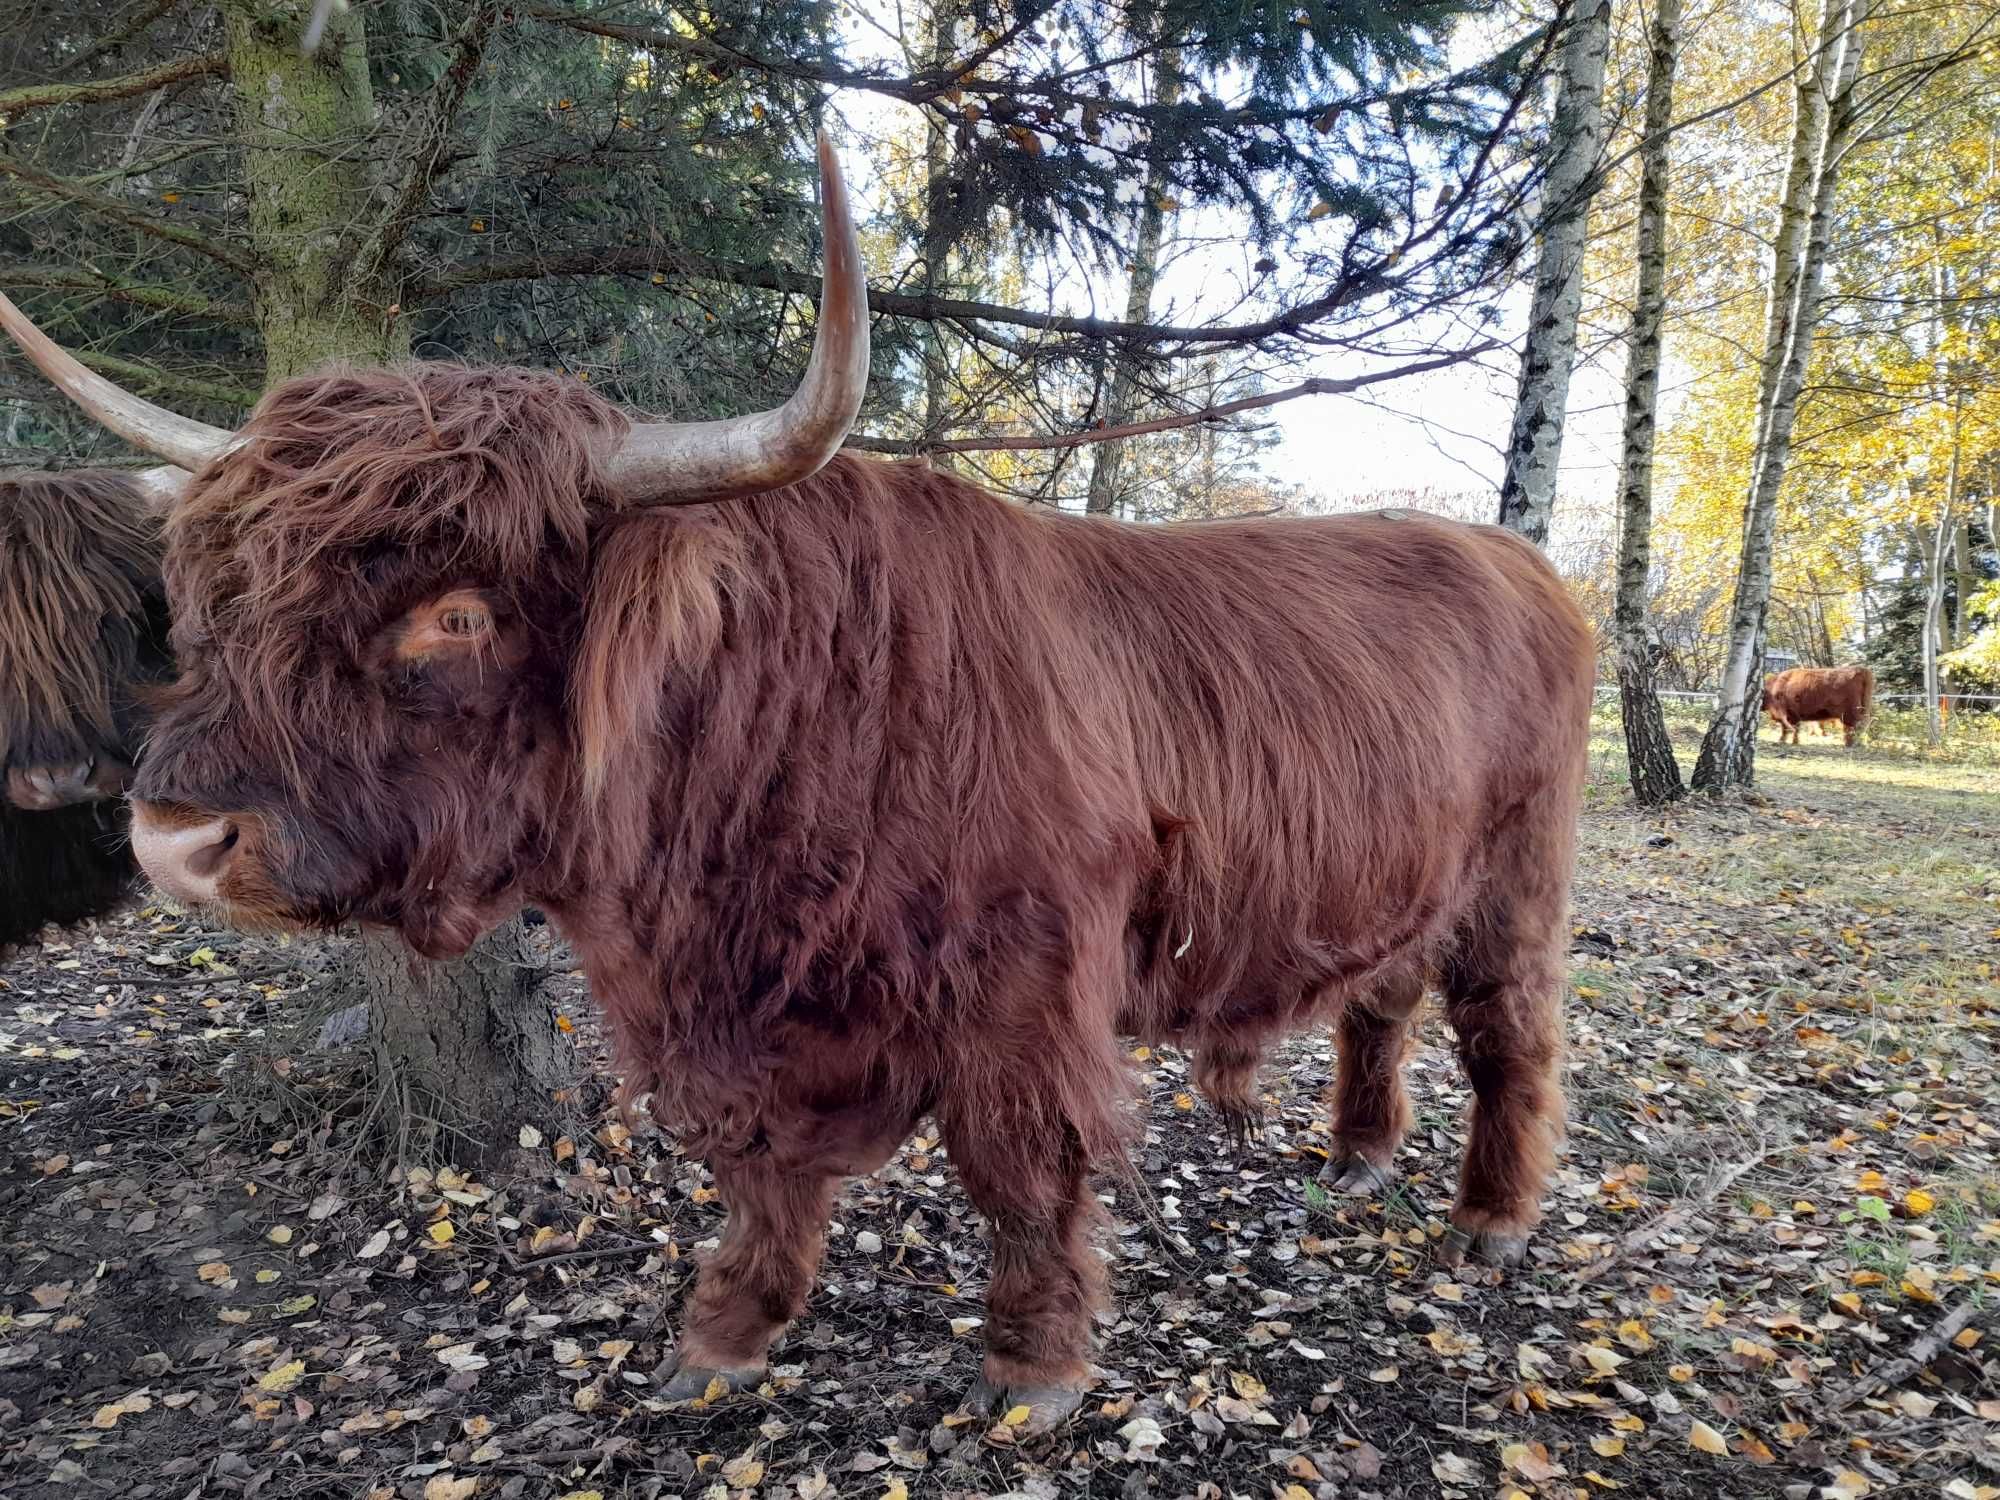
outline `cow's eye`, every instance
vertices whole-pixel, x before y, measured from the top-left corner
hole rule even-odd
[[[394,627],[388,638],[393,658],[404,661],[431,661],[474,660],[484,664],[505,660],[509,653],[505,649],[508,633],[492,600],[479,589],[455,589],[410,610]]]

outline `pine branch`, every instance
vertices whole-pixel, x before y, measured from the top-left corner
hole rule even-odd
[[[439,168],[457,113],[476,75],[499,12],[495,5],[479,4],[465,20],[455,40],[451,62],[405,136],[398,188],[390,209],[359,257],[362,269],[356,284],[366,286],[375,282],[395,258],[428,197],[435,174]]]
[[[1362,267],[1343,276],[1330,292],[1255,322],[1230,325],[1165,325],[1066,315],[948,297],[870,289],[869,306],[873,313],[916,321],[990,322],[1126,345],[1184,345],[1204,347],[1251,345],[1282,336],[1304,336],[1312,326],[1363,297],[1393,290],[1398,282]],[[549,254],[501,257],[460,267],[419,284],[410,295],[417,301],[433,301],[467,288],[504,282],[576,275],[672,275],[782,293],[817,301],[819,278],[786,268],[752,266],[648,246],[590,248]]]
[[[143,32],[156,20],[179,5],[182,0],[153,0],[152,4],[120,29],[94,42],[57,70],[59,75],[73,74],[81,71],[98,57],[121,46]]]
[[[255,318],[249,304],[217,301],[187,290],[122,281],[93,267],[78,269],[57,269],[11,264],[0,265],[0,288],[31,288],[92,293],[114,301],[186,317],[212,320],[243,327],[255,327]]]
[[[177,59],[138,73],[110,79],[70,84],[45,83],[0,92],[0,123],[11,126],[33,110],[72,104],[90,104],[132,97],[192,79],[228,75],[229,61],[222,53]]]
[[[46,196],[74,203],[83,209],[217,261],[246,276],[255,275],[255,262],[244,252],[191,229],[150,216],[125,201],[99,193],[79,183],[53,175],[5,153],[0,153],[0,175],[9,176]]]
[[[1010,451],[1067,449],[1218,421],[1243,412],[1270,407],[1306,396],[1344,394],[1378,384],[1454,366],[1501,346],[1500,341],[1490,341],[1430,358],[1357,377],[1309,379],[1286,389],[1147,420],[1065,434],[948,440],[933,442],[860,437],[851,438],[845,446],[856,450],[908,456],[947,452]]]
[[[143,393],[152,392],[188,400],[226,405],[248,409],[259,399],[256,392],[244,386],[160,369],[156,366],[94,351],[77,351],[75,357],[82,363]]]

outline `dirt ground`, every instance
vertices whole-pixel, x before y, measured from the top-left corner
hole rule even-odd
[[[1570,1020],[1571,1133],[1529,1266],[1507,1278],[1440,1270],[1433,1256],[1457,1167],[1466,1091],[1434,1017],[1409,1068],[1419,1119],[1382,1202],[1331,1201],[1314,1187],[1331,1053],[1324,1038],[1298,1038],[1269,1072],[1265,1139],[1238,1156],[1171,1051],[1138,1055],[1150,1121],[1134,1182],[1104,1182],[1113,1293],[1094,1396],[1069,1429],[1037,1441],[953,1415],[975,1372],[987,1252],[935,1140],[920,1137],[884,1172],[845,1191],[820,1284],[762,1392],[700,1409],[662,1407],[652,1386],[698,1251],[719,1232],[723,1211],[701,1168],[607,1118],[590,1139],[545,1138],[523,1102],[525,1176],[502,1187],[449,1170],[382,1171],[354,1060],[302,1044],[340,968],[338,947],[236,938],[146,906],[0,967],[0,1490],[9,1496],[737,1496],[1242,1496],[1278,1500],[1384,1496],[2000,1496],[2000,1125],[1994,1048],[2000,990],[2000,765],[1816,743],[1761,755],[1762,803],[1634,813],[1606,724],[1582,831]],[[579,979],[550,986],[554,1013],[585,1048],[599,1043]]]

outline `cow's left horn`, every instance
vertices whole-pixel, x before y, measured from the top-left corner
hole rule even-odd
[[[709,422],[637,424],[607,466],[612,493],[629,505],[671,504],[740,498],[792,483],[815,473],[839,450],[861,406],[869,367],[869,332],[866,279],[842,175],[825,133],[817,142],[821,179],[825,266],[815,341],[804,380],[787,402],[775,410]]]
[[[85,367],[35,326],[4,294],[0,294],[0,323],[28,357],[54,385],[95,420],[134,445],[184,470],[195,471],[237,442],[234,434],[167,410],[129,392]]]

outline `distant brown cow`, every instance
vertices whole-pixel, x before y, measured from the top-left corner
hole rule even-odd
[[[149,511],[147,476],[105,471],[0,473],[0,952],[33,936],[42,926],[101,915],[127,891],[137,873],[127,839],[122,798],[138,738],[136,695],[141,686],[170,674],[159,525]]]
[[[1080,1404],[1101,1267],[1090,1247],[1093,1167],[1123,1160],[1132,1091],[1122,1033],[1189,1046],[1200,1086],[1235,1118],[1255,1111],[1255,1067],[1288,1029],[1332,1022],[1341,1046],[1327,1182],[1344,1191],[1379,1191],[1410,1118],[1398,1067],[1427,972],[1441,987],[1476,1104],[1444,1255],[1520,1260],[1558,1140],[1567,895],[1595,669],[1590,629],[1545,558],[1511,533],[1425,518],[1372,515],[1156,527],[1030,511],[925,466],[834,456],[859,406],[867,369],[866,290],[839,180],[827,161],[827,285],[806,383],[781,411],[711,424],[632,423],[575,380],[432,364],[298,379],[269,394],[240,436],[199,428],[103,385],[0,300],[0,316],[50,375],[118,429],[201,467],[171,522],[167,574],[184,674],[161,707],[134,792],[138,853],[163,888],[248,924],[380,923],[429,955],[457,954],[525,902],[542,906],[576,947],[615,1036],[626,1085],[712,1164],[732,1216],[690,1299],[670,1400],[760,1380],[772,1341],[806,1300],[841,1177],[876,1170],[927,1114],[993,1235],[984,1373],[971,1404],[1024,1403],[1041,1429]]]
[[[1869,667],[1817,668],[1800,667],[1765,677],[1762,707],[1780,729],[1781,742],[1798,743],[1798,727],[1805,722],[1828,721],[1843,725],[1845,746],[1855,745],[1860,726],[1865,722],[1872,706],[1874,679]]]

